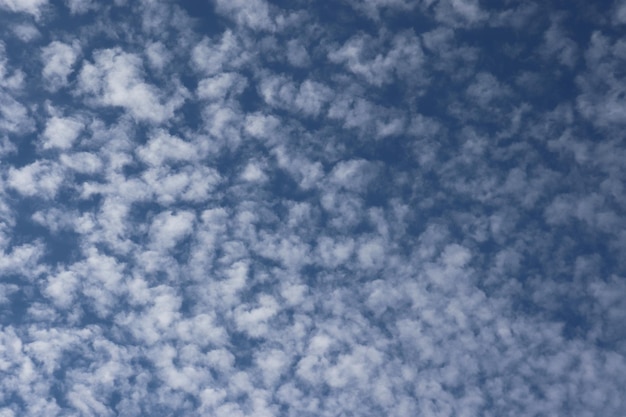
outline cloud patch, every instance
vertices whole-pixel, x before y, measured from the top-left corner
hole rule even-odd
[[[172,117],[174,112],[184,103],[186,93],[178,86],[169,86],[172,90],[173,95],[168,97],[154,85],[145,82],[143,72],[143,63],[139,56],[125,52],[117,48],[94,51],[94,63],[88,62],[83,65],[78,76],[79,91],[87,96],[88,101],[100,106],[110,106],[126,109],[136,120],[157,123],[163,122]]]

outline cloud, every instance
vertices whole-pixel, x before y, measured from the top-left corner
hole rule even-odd
[[[172,58],[171,54],[163,43],[159,41],[149,44],[146,51],[146,56],[147,56],[149,65],[153,68],[160,71],[164,70],[167,65],[171,62]]]
[[[206,37],[193,47],[191,54],[192,62],[195,68],[207,75],[214,75],[225,70],[235,70],[241,68],[254,54],[253,52],[245,49],[241,46],[241,41],[235,33],[231,30],[225,30],[218,41],[213,41]]]
[[[497,102],[507,98],[511,93],[508,87],[497,80],[492,74],[486,73],[480,73],[476,75],[474,82],[467,87],[466,93],[472,104],[478,105],[482,107],[488,107],[497,103]]]
[[[310,57],[308,52],[305,46],[297,39],[291,39],[287,44],[287,59],[290,64],[296,67],[306,67],[310,65]]]
[[[150,228],[150,232],[152,239],[152,244],[157,248],[163,250],[171,249],[183,238],[191,232],[195,217],[193,213],[189,212],[174,213],[170,212],[162,212],[152,222]]]
[[[376,0],[354,1],[350,0],[349,2],[352,7],[359,11],[360,11],[370,18],[378,21],[382,12],[405,13],[410,11],[417,6],[417,2],[409,0]]]
[[[84,124],[79,120],[72,118],[52,117],[47,122],[43,134],[44,141],[43,146],[44,149],[56,148],[63,149],[68,149],[72,147],[73,143],[78,137],[84,128]]]
[[[626,178],[621,113],[626,48],[618,33],[620,1],[612,2],[612,16],[584,4],[491,4],[470,0],[347,0],[330,6],[308,2],[224,1],[179,3],[157,0],[96,2],[14,3],[0,2],[4,15],[7,38],[0,49],[0,313],[0,415],[189,415],[244,416],[429,415],[438,416],[625,415],[623,388],[626,384],[624,276]]]
[[[63,181],[64,173],[58,166],[47,162],[37,161],[18,169],[11,167],[8,173],[8,185],[22,195],[30,197],[36,197],[46,199],[53,198],[61,186]]]
[[[5,133],[24,134],[33,130],[33,121],[27,108],[12,96],[4,91],[0,91],[0,131],[4,131]]]
[[[620,126],[623,122],[623,115],[626,110],[620,97],[623,90],[621,86],[622,76],[617,70],[618,63],[624,59],[623,43],[613,42],[600,32],[594,32],[591,38],[591,42],[585,54],[587,69],[586,76],[578,76],[577,81],[579,92],[576,102],[578,110],[595,125],[601,127]]]
[[[71,14],[84,14],[90,12],[88,11],[97,10],[98,8],[97,4],[92,1],[94,0],[65,0],[66,5],[70,10]]]
[[[329,175],[330,181],[331,183],[343,188],[357,192],[364,191],[366,186],[373,178],[376,174],[376,165],[364,160],[350,160],[348,161],[341,161],[335,166]]]
[[[146,145],[138,148],[137,152],[140,159],[152,166],[162,166],[164,162],[192,161],[199,156],[195,147],[191,144],[169,134],[162,130],[158,130],[153,136]]]
[[[561,64],[567,67],[572,67],[576,64],[578,57],[578,51],[576,43],[561,29],[558,19],[554,19],[549,29],[544,33],[544,42],[543,53],[548,56],[556,58]]]
[[[14,12],[18,12],[32,14],[37,20],[41,15],[41,9],[48,5],[48,0],[0,0],[0,8]]]
[[[120,107],[129,111],[132,116],[140,121],[159,123],[174,116],[174,112],[184,103],[186,92],[179,86],[170,86],[172,95],[168,98],[155,86],[145,82],[143,78],[143,64],[139,56],[124,52],[119,48],[113,48],[94,52],[94,63],[85,62],[78,76],[79,92],[86,95],[95,105]]]
[[[40,31],[33,25],[28,23],[19,24],[15,25],[12,29],[14,33],[18,38],[24,42],[29,42],[36,39],[41,36]]]
[[[266,322],[274,316],[278,311],[278,305],[275,299],[268,295],[260,295],[257,307],[250,309],[240,308],[235,310],[235,322],[238,329],[245,332],[252,337],[261,337],[265,335],[268,330]]]
[[[237,95],[241,94],[246,87],[247,83],[246,79],[235,73],[226,72],[215,76],[203,79],[198,83],[197,94],[200,99],[220,100],[224,100],[227,95],[237,96]]]
[[[203,202],[210,198],[210,194],[216,187],[221,182],[221,178],[215,170],[206,167],[194,168],[187,167],[176,171],[172,170],[155,169],[146,171],[143,176],[144,181],[150,190],[154,192],[158,202],[165,205],[169,205],[179,201],[198,202]]]
[[[79,173],[86,174],[92,174],[100,171],[103,165],[101,160],[94,154],[87,152],[74,152],[76,153],[65,154],[60,156],[60,162],[65,166]]]
[[[78,278],[72,271],[64,271],[49,279],[45,290],[45,294],[50,297],[56,305],[62,308],[69,308],[75,299],[75,292],[79,282]]]
[[[616,1],[615,4],[615,10],[614,19],[618,24],[622,24],[626,23],[626,3],[623,1]]]
[[[268,179],[265,173],[262,165],[258,163],[250,162],[245,168],[241,174],[241,178],[246,181],[251,182],[264,182]]]
[[[43,267],[38,265],[38,261],[44,256],[44,249],[40,242],[36,242],[34,243],[27,243],[13,246],[11,250],[0,255],[0,271],[6,274],[18,274],[27,277],[35,275],[42,272]]]
[[[419,41],[412,32],[396,34],[390,41],[391,46],[386,54],[376,51],[376,41],[367,35],[358,35],[353,37],[337,50],[330,51],[328,55],[329,60],[334,63],[343,63],[349,71],[362,78],[372,85],[379,86],[390,83],[394,80],[394,76],[411,78],[419,75],[419,70],[424,59],[422,50]]]
[[[312,117],[318,116],[326,105],[332,100],[333,94],[331,89],[324,84],[307,79],[299,85],[284,77],[268,75],[262,79],[259,87],[259,91],[265,102],[271,106],[296,112]]]
[[[268,3],[263,0],[254,0],[248,1],[238,0],[232,1],[216,0],[216,11],[227,16],[234,20],[238,24],[256,30],[271,30],[276,26],[270,16],[270,8]]]
[[[58,41],[54,41],[47,46],[42,48],[41,59],[44,64],[42,75],[46,83],[46,88],[55,91],[68,85],[68,77],[73,71],[74,65],[80,54],[80,47],[77,41],[70,45]]]
[[[479,2],[476,0],[444,0],[437,3],[435,15],[438,20],[454,27],[462,27],[468,25],[474,25],[480,23],[486,19],[488,15],[485,11],[481,9]]]

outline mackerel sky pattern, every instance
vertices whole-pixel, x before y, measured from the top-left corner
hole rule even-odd
[[[0,0],[0,417],[39,416],[285,416],[510,417],[626,416],[626,1],[324,0]]]

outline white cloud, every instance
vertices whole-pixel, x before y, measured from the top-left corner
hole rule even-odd
[[[78,137],[85,125],[80,120],[73,118],[52,117],[47,121],[45,129],[43,133],[44,142],[43,145],[44,149],[56,148],[63,149],[67,149],[71,148],[74,142]]]
[[[342,161],[337,163],[329,175],[330,182],[340,187],[350,190],[358,192],[364,191],[370,181],[374,179],[377,169],[376,165],[367,161],[355,159],[355,160]]]
[[[206,314],[200,314],[191,318],[180,321],[177,325],[177,333],[180,340],[191,342],[200,347],[225,345],[228,339],[228,335],[225,329],[218,325],[216,318]]]
[[[360,264],[363,268],[376,270],[382,267],[386,258],[385,253],[385,249],[388,245],[382,239],[375,238],[371,239],[368,239],[361,243],[357,251],[357,256]]]
[[[486,73],[477,74],[473,83],[468,86],[466,93],[470,99],[472,104],[476,104],[481,106],[486,107],[510,95],[510,92],[506,85],[504,85],[497,80],[492,74]]]
[[[287,44],[287,59],[290,64],[296,67],[306,67],[310,65],[310,57],[308,52],[304,45],[301,44],[298,39],[291,39]]]
[[[218,41],[214,42],[205,37],[192,49],[191,54],[192,64],[200,71],[208,75],[215,75],[227,70],[235,70],[241,68],[254,55],[250,51],[243,48],[240,39],[231,30],[227,30],[222,35]]]
[[[245,131],[253,137],[265,139],[271,139],[279,128],[280,124],[280,120],[276,117],[272,115],[266,115],[257,113],[246,116],[245,127]]]
[[[44,210],[40,210],[34,213],[31,218],[35,222],[49,229],[53,234],[63,230],[70,230],[73,224],[74,217],[77,213],[73,212],[68,212],[62,211],[57,208],[51,208]]]
[[[264,0],[233,0],[229,1],[225,0],[216,0],[216,10],[220,13],[229,16],[240,25],[248,27],[254,30],[272,30],[275,26],[270,16],[270,9],[268,3]]]
[[[22,23],[24,24],[19,24],[15,25],[12,29],[15,34],[18,38],[24,42],[29,42],[36,39],[40,37],[41,35],[38,29],[32,24],[26,23]]]
[[[169,211],[161,213],[154,218],[150,227],[150,233],[152,241],[152,245],[159,250],[166,250],[174,248],[178,242],[188,235],[191,231],[195,220],[195,216],[192,212],[186,211],[175,213]]]
[[[391,47],[386,54],[377,51],[379,42],[366,35],[357,35],[351,38],[338,49],[329,52],[328,57],[330,62],[344,64],[349,71],[362,78],[374,86],[380,86],[392,82],[395,75],[410,78],[419,76],[424,59],[423,52],[419,41],[413,33],[408,32],[395,35],[391,42]]]
[[[303,189],[310,189],[320,185],[320,181],[324,175],[324,169],[322,164],[318,161],[313,162],[304,157],[295,155],[290,155],[283,147],[278,147],[274,149],[274,151],[279,167],[285,169],[299,185]]]
[[[23,134],[32,130],[33,126],[33,121],[30,116],[28,110],[22,103],[18,102],[15,98],[3,91],[0,91],[0,130],[9,133]]]
[[[142,60],[136,55],[124,52],[119,48],[94,51],[94,63],[86,63],[82,68],[79,75],[79,91],[93,98],[93,102],[98,105],[120,107],[128,110],[133,117],[138,120],[156,123],[161,123],[172,117],[174,113],[184,102],[186,93],[180,86],[168,86],[171,92],[161,91],[155,86],[144,81]]]
[[[264,335],[268,332],[267,320],[271,319],[278,311],[278,305],[276,301],[272,296],[263,294],[259,296],[258,305],[251,308],[244,307],[240,307],[235,310],[235,321],[238,329],[247,333],[253,337],[259,337]]]
[[[165,205],[170,205],[181,201],[196,202],[203,202],[210,198],[211,193],[222,180],[219,174],[213,169],[205,167],[199,167],[195,168],[187,166],[176,170],[170,170],[162,168],[149,169],[143,173],[142,177],[148,187],[147,189],[153,192],[158,202]]]
[[[9,138],[5,136],[0,139],[0,157],[4,157],[8,155],[13,154],[17,152],[17,148],[15,144],[8,139]]]
[[[63,87],[68,85],[68,78],[73,71],[73,67],[81,52],[77,41],[70,45],[58,41],[54,41],[42,49],[41,55],[41,59],[44,65],[42,72],[42,76],[46,82],[46,88],[55,91]]]
[[[489,15],[486,11],[482,10],[478,1],[476,0],[444,0],[437,3],[435,14],[438,20],[454,27],[462,27],[482,23]]]
[[[625,55],[626,48],[623,42],[612,42],[610,38],[597,31],[592,34],[589,46],[585,54],[587,70],[584,74],[578,75],[577,82],[579,93],[576,100],[577,110],[592,123],[597,126],[604,128],[623,125],[626,113],[626,106],[621,98],[624,92],[623,84],[624,78],[618,69]]]
[[[48,0],[0,0],[0,8],[14,12],[18,12],[27,13],[32,15],[36,18],[40,18],[42,10],[41,9],[48,5]]]
[[[46,199],[54,197],[61,186],[63,181],[64,175],[62,171],[58,166],[44,162],[37,161],[18,169],[11,167],[8,174],[8,185],[13,188],[21,194],[30,197],[37,197]]]
[[[301,110],[305,115],[317,116],[321,111],[323,106],[331,100],[332,94],[331,90],[326,86],[320,83],[306,80],[300,86],[297,94],[294,99],[293,103],[297,109]]]
[[[617,0],[615,3],[615,8],[614,19],[616,23],[621,24],[626,24],[626,2]]]
[[[133,312],[117,314],[116,320],[118,324],[128,328],[135,338],[143,342],[152,345],[158,342],[164,335],[174,329],[180,319],[181,298],[175,292],[171,287],[164,285],[159,285],[148,290],[148,304],[145,309],[138,313]],[[155,356],[151,359],[157,366],[162,367],[163,358]]]
[[[170,135],[165,130],[158,130],[152,136],[146,145],[142,146],[137,149],[137,153],[140,159],[152,166],[160,166],[165,162],[191,161],[199,157],[196,147],[192,144],[174,136]]]
[[[472,0],[348,0],[328,8],[303,2],[231,1],[186,4],[157,0],[98,2],[69,0],[31,9],[40,18],[6,13],[7,35],[16,34],[0,53],[0,318],[0,394],[0,415],[211,415],[222,416],[451,415],[625,415],[622,387],[626,385],[624,271],[626,189],[620,113],[626,43],[615,33],[620,16],[602,17],[596,5],[569,5],[561,15],[550,5],[489,4]],[[588,43],[581,36],[566,38],[578,22],[593,30]],[[509,42],[484,38],[488,31]]]
[[[349,260],[353,253],[355,244],[352,238],[344,238],[340,240],[333,239],[330,237],[324,236],[319,239],[317,249],[321,258],[321,260],[325,266],[332,268],[339,266]]]
[[[67,6],[72,14],[78,14],[78,15],[87,13],[90,11],[98,9],[98,5],[92,0],[64,0]]]
[[[347,231],[354,227],[361,221],[364,207],[363,200],[355,195],[346,193],[326,192],[321,196],[321,205],[332,218],[331,225],[335,228]]]
[[[29,243],[13,246],[9,252],[4,252],[0,254],[0,271],[5,274],[20,274],[27,277],[36,275],[45,271],[45,267],[42,265],[38,265],[39,261],[44,254],[44,247],[38,242],[31,244]]]
[[[54,304],[62,308],[66,308],[70,307],[75,298],[75,292],[79,282],[78,277],[71,271],[64,271],[48,279],[48,283],[45,290],[45,294],[53,300]]]
[[[241,127],[244,116],[241,112],[228,106],[223,106],[220,104],[213,104],[204,108],[203,113],[203,122],[206,129],[214,143],[214,151],[224,148],[234,150],[238,148],[241,143]]]
[[[342,96],[331,102],[330,106],[327,113],[328,118],[333,119],[343,120],[344,127],[352,129],[356,129],[362,132],[369,132],[371,126],[375,124],[375,119],[371,116],[383,114],[385,109],[376,106],[372,103],[362,98],[356,98],[348,96]]]
[[[249,162],[241,174],[241,178],[246,181],[251,182],[265,182],[268,178],[264,170],[264,165],[256,162]]]
[[[577,45],[563,30],[559,21],[561,19],[553,19],[550,28],[544,33],[544,44],[541,52],[549,58],[557,59],[564,66],[571,68],[576,64],[578,57],[578,50]]]
[[[72,389],[67,395],[69,402],[78,410],[82,413],[87,415],[94,414],[105,416],[113,415],[113,412],[106,407],[104,403],[98,400],[90,390],[89,387],[82,384],[78,384],[70,388]]]
[[[2,52],[3,46],[0,42],[0,86],[7,88],[8,90],[19,91],[23,89],[25,76],[23,72],[20,70],[15,70],[11,76],[7,76],[7,61],[5,57],[2,57]]]
[[[86,174],[93,174],[100,171],[103,166],[101,159],[95,154],[87,152],[77,152],[73,153],[60,155],[60,162],[65,166],[79,173]]]
[[[245,78],[236,73],[227,72],[203,79],[198,83],[197,94],[200,99],[221,100],[225,99],[227,95],[236,96],[242,93],[245,88],[246,88],[247,82]]]
[[[287,371],[291,361],[283,351],[276,349],[266,351],[258,352],[255,356],[255,360],[262,371],[266,385],[273,386],[286,371]]]
[[[18,291],[19,287],[15,285],[7,284],[4,284],[0,285],[0,305],[6,305],[10,303],[11,298],[10,298],[12,294]]]
[[[411,0],[365,0],[363,1],[349,0],[350,5],[357,10],[362,12],[368,17],[375,20],[379,20],[381,12],[392,11],[395,13],[407,13],[416,7],[418,2]]]
[[[165,45],[161,42],[155,42],[150,44],[147,48],[146,53],[150,66],[160,71],[164,70],[167,64],[169,64],[172,59],[172,55],[167,49]]]
[[[304,243],[298,238],[275,238],[264,234],[259,237],[259,244],[256,250],[259,254],[267,258],[281,263],[287,268],[291,270],[298,270],[304,265],[310,263],[308,256],[310,250],[308,245]]]

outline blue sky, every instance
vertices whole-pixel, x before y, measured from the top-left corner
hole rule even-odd
[[[0,0],[0,416],[422,416],[427,417],[626,416],[626,189],[626,1],[578,2],[443,0],[339,0],[332,2],[265,0],[168,1],[164,0]]]

